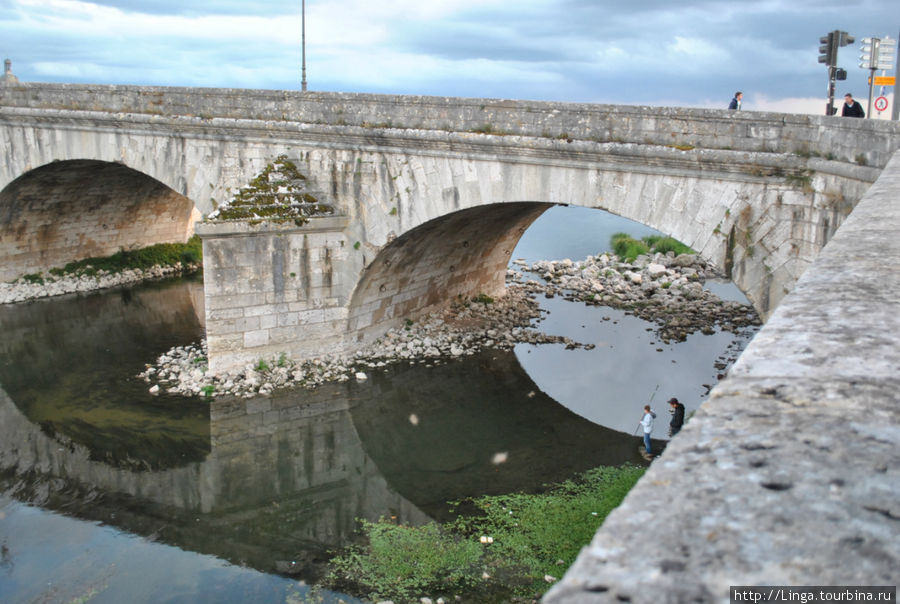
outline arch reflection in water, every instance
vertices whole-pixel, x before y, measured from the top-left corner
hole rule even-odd
[[[202,281],[193,279],[179,282],[163,281],[132,289],[119,289],[85,295],[72,295],[0,307],[0,383],[25,416],[59,441],[86,445],[92,459],[105,460],[114,465],[139,469],[160,469],[202,459],[209,453],[208,410],[204,403],[192,399],[175,405],[166,397],[157,398],[150,395],[144,383],[133,378],[146,364],[168,348],[202,338]]]
[[[447,501],[480,495],[539,490],[546,483],[570,478],[574,473],[600,465],[618,465],[625,462],[640,462],[634,439],[579,417],[538,389],[510,351],[487,350],[471,357],[423,370],[422,365],[392,367],[383,374],[374,374],[366,385],[352,388],[356,397],[366,393],[370,400],[353,408],[353,420],[369,457],[376,463],[391,486],[434,518],[447,518]]]
[[[79,518],[105,523],[187,551],[209,554],[270,573],[297,574],[311,581],[317,576],[325,549],[336,547],[351,537],[358,518],[394,517],[401,522],[416,524],[447,515],[446,500],[485,493],[538,489],[544,483],[600,463],[615,463],[636,457],[630,443],[570,413],[538,391],[510,353],[489,352],[437,367],[395,366],[363,383],[331,384],[312,391],[287,389],[267,398],[202,400],[146,394],[146,385],[133,377],[144,363],[172,345],[190,342],[199,325],[190,302],[191,283],[174,283],[0,309],[0,323],[17,336],[4,342],[1,374],[6,392],[0,392],[0,488],[4,495]],[[131,568],[124,561],[115,572],[147,574],[153,569]]]

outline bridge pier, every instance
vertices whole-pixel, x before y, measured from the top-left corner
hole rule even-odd
[[[195,230],[203,242],[206,324],[210,371],[220,372],[284,354],[289,358],[307,358],[341,351],[347,319],[347,302],[357,277],[350,273],[347,261],[349,244],[344,231],[347,224],[346,217],[321,217],[301,226],[268,222],[210,222],[197,224]]]

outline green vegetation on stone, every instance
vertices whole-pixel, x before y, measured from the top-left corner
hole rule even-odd
[[[271,222],[281,223],[292,221],[299,226],[309,221],[309,217],[334,214],[334,209],[331,205],[321,202],[313,195],[306,190],[308,185],[307,177],[300,172],[297,166],[284,155],[280,155],[263,169],[246,187],[242,187],[234,197],[214,214],[214,218],[228,220],[250,220],[255,223],[265,220]]]
[[[464,601],[507,602],[516,598],[538,598],[574,561],[581,548],[588,543],[611,510],[616,508],[644,471],[642,467],[626,465],[621,467],[598,467],[537,494],[516,494],[481,497],[456,503],[477,510],[474,515],[464,515],[444,525],[432,523],[417,527],[399,526],[383,519],[376,523],[362,522],[367,544],[349,546],[333,559],[326,584],[374,600],[389,599],[397,603],[416,602],[422,597],[461,597]]]
[[[144,248],[129,250],[122,250],[110,256],[88,258],[68,263],[64,267],[50,269],[50,274],[57,277],[86,275],[91,276],[103,271],[114,274],[133,269],[145,270],[156,266],[167,267],[181,265],[187,267],[199,267],[202,261],[202,243],[199,237],[195,235],[185,243],[167,243],[157,244]],[[38,282],[39,275],[25,275],[25,280],[32,282]]]
[[[665,254],[671,251],[677,254],[691,254],[695,253],[692,249],[673,238],[654,235],[645,236],[641,240],[637,240],[625,233],[619,232],[611,236],[610,244],[615,254],[621,258],[633,262],[637,256],[650,253],[660,253]]]

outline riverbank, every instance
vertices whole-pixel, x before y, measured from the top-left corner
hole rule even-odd
[[[84,258],[70,262],[64,266],[51,268],[46,273],[40,272],[24,275],[14,281],[0,284],[0,304],[18,303],[36,299],[93,291],[169,277],[194,273],[202,270],[202,242],[196,235],[182,243],[161,243],[142,248],[121,250],[109,256]]]
[[[159,279],[195,273],[201,269],[200,264],[180,263],[172,265],[157,265],[144,269],[134,268],[117,271],[101,269],[74,274],[56,275],[52,274],[29,275],[10,283],[0,283],[0,304],[8,304],[75,293],[82,293]]]
[[[575,302],[618,308],[655,323],[663,341],[682,340],[695,331],[706,333],[722,330],[737,332],[761,324],[751,306],[722,300],[702,286],[706,279],[720,277],[702,258],[692,254],[669,254],[643,255],[628,263],[611,254],[593,255],[582,261],[541,261],[531,265],[517,260],[507,274],[507,294],[497,299],[481,296],[452,304],[447,310],[391,330],[369,347],[349,356],[327,356],[297,363],[283,355],[254,362],[234,372],[214,376],[208,372],[206,342],[172,349],[156,359],[137,376],[149,384],[150,393],[189,396],[246,396],[266,395],[281,387],[314,387],[330,381],[365,380],[369,374],[395,362],[437,364],[490,348],[509,350],[519,343],[558,343],[570,348],[590,348],[594,345],[543,333],[535,328],[543,317],[536,296],[562,296]]]

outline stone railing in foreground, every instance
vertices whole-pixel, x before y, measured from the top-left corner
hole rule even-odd
[[[729,602],[729,585],[897,585],[900,581],[900,301],[900,244],[900,153],[896,153],[882,174],[744,352],[732,370],[609,518],[561,581],[544,597],[545,602],[556,604],[579,602]]]

